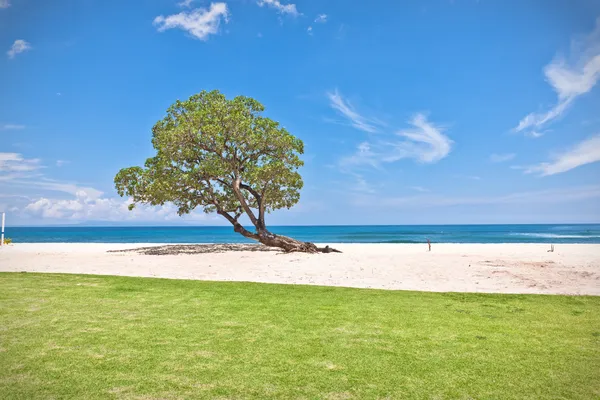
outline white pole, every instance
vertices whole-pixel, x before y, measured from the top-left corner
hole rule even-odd
[[[5,219],[5,214],[3,211],[2,216],[1,232],[0,245],[1,246],[5,245],[4,244],[4,237]]]

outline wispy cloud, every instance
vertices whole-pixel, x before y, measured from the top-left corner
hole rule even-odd
[[[408,123],[414,128],[399,130],[393,135],[387,135],[374,142],[364,141],[358,145],[356,153],[340,160],[340,166],[344,167],[364,165],[380,168],[383,163],[392,163],[402,159],[411,158],[422,163],[434,163],[446,157],[451,150],[452,142],[443,132],[443,128],[435,125],[427,120],[426,115],[417,112]],[[374,133],[379,131],[376,125],[381,126],[385,124],[373,118],[368,118],[357,112],[350,102],[341,95],[337,90],[327,93],[331,107],[349,120],[351,125],[358,129],[368,133]]]
[[[64,193],[72,195],[75,195],[80,192],[84,192],[91,198],[97,198],[103,195],[103,192],[92,187],[81,185],[75,183],[58,181],[46,178],[37,174],[35,177],[30,176],[24,178],[18,177],[7,182],[10,187],[19,188],[20,190],[27,189],[38,191],[40,190],[48,192]]]
[[[307,29],[307,33],[310,35],[314,34],[313,33],[312,31],[313,31],[312,25],[311,27],[310,25]]]
[[[191,3],[192,4],[194,0],[184,0],[176,4],[182,8],[187,8],[191,7]]]
[[[328,16],[325,14],[320,14],[315,18],[314,22],[317,23],[326,23],[327,21]]]
[[[65,165],[70,163],[69,161],[65,160],[57,160],[56,162],[56,166],[59,167],[61,167]]]
[[[430,190],[426,188],[419,186],[412,186],[408,188],[410,189],[419,192],[429,192]]]
[[[292,16],[299,16],[300,14],[297,9],[296,5],[292,3],[288,4],[283,4],[278,0],[258,0],[257,3],[261,7],[266,5],[267,6],[276,9],[279,13],[284,14],[288,14]]]
[[[10,4],[9,0],[0,0],[0,9],[2,9],[10,7],[11,4]]]
[[[20,130],[25,129],[25,125],[15,124],[3,124],[5,125],[0,126],[0,130]]]
[[[44,167],[40,164],[40,159],[28,159],[24,158],[21,154],[17,153],[0,153],[0,172],[2,172],[5,178],[13,173],[19,173],[37,170]]]
[[[570,61],[562,57],[557,57],[548,65],[544,69],[544,73],[548,82],[553,88],[558,96],[557,104],[548,111],[540,113],[531,113],[522,119],[514,130],[519,132],[531,129],[531,130],[538,133],[540,128],[562,115],[572,104],[576,98],[592,90],[600,77],[600,16],[596,22],[596,26],[592,33],[582,40],[576,40],[572,41]],[[540,137],[537,135],[529,135],[533,137]]]
[[[361,142],[357,147],[357,151],[353,154],[349,156],[344,157],[340,160],[339,165],[344,169],[348,167],[361,166],[370,166],[377,169],[381,168],[380,165],[382,158],[382,154],[377,150],[372,150],[371,144],[367,142]]]
[[[367,181],[362,175],[357,174],[353,174],[355,178],[355,183],[349,187],[351,191],[363,193],[374,194],[376,191]]]
[[[473,205],[532,204],[563,203],[596,198],[600,198],[600,186],[595,185],[555,189],[551,189],[536,191],[520,192],[510,193],[505,195],[489,196],[465,196],[459,197],[444,195],[421,195],[392,197],[370,196],[358,196],[353,199],[353,203],[359,206],[368,205],[371,207],[386,207],[390,208],[399,207],[414,207],[418,208],[427,207],[441,207],[448,206]]]
[[[460,179],[465,179],[474,180],[478,181],[482,179],[481,178],[480,176],[472,175],[462,175],[458,174],[460,175],[454,175],[453,178]]]
[[[394,143],[389,144],[395,147],[396,156],[392,157],[392,161],[403,158],[413,158],[420,162],[427,163],[431,163],[436,162],[444,158],[450,153],[453,141],[443,134],[443,129],[429,122],[424,114],[418,113],[409,122],[415,129],[401,130],[396,134],[407,139],[407,141]]]
[[[39,189],[55,192],[65,193],[75,195],[81,192],[85,192],[87,197],[92,198],[98,198],[103,195],[103,192],[92,187],[84,186],[74,183],[58,181],[42,177],[42,178],[36,180],[32,179],[26,180],[15,180],[11,182],[12,185],[23,187]]]
[[[551,162],[546,162],[536,165],[523,168],[525,173],[535,173],[541,176],[547,176],[562,173],[587,164],[598,162],[600,161],[600,134],[595,135],[577,144],[571,149],[563,153],[556,155]]]
[[[74,195],[78,192],[84,190],[89,196],[96,197],[102,195],[102,192],[90,187],[80,185],[69,182],[58,181],[45,177],[42,171],[45,167],[38,158],[25,158],[21,153],[0,153],[0,183],[4,188],[12,187],[47,190],[47,191],[60,192]],[[67,161],[58,160],[57,165],[63,165]]]
[[[500,163],[512,160],[516,157],[516,153],[507,153],[505,154],[491,154],[490,157],[490,161],[496,163]]]
[[[450,153],[453,141],[443,133],[443,129],[428,121],[424,114],[419,113],[412,117],[409,123],[413,128],[401,130],[389,137],[383,138],[373,143],[363,142],[358,145],[356,153],[351,156],[343,158],[340,162],[340,166],[344,167],[364,165],[380,168],[385,163],[392,163],[404,159],[413,159],[421,163],[434,163],[444,158]]]
[[[8,57],[9,59],[13,59],[16,55],[22,53],[31,49],[31,44],[24,40],[20,39],[16,40],[15,41],[11,47],[7,52]]]
[[[178,28],[186,31],[194,37],[201,40],[206,41],[210,35],[218,34],[220,24],[222,20],[227,22],[229,14],[226,3],[211,3],[210,9],[199,8],[188,12],[184,11],[178,14],[166,16],[159,16],[154,19],[154,24],[160,32],[170,29]]]
[[[533,130],[531,131],[525,132],[525,135],[529,137],[535,138],[539,138],[543,136],[547,132],[541,132]]]
[[[357,112],[349,101],[342,96],[337,89],[334,91],[326,94],[330,102],[330,106],[346,118],[350,120],[351,125],[358,129],[369,133],[373,133],[377,132],[376,124],[381,124],[376,120],[367,118]]]

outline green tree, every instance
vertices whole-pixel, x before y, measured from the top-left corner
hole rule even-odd
[[[185,215],[200,206],[206,213],[216,212],[232,224],[235,232],[268,246],[281,248],[285,251],[320,252],[335,251],[329,247],[319,248],[312,243],[303,242],[269,232],[265,222],[265,215],[276,209],[290,208],[298,202],[303,182],[298,170],[302,166],[303,142],[291,134],[277,122],[260,115],[264,108],[262,104],[252,98],[241,96],[229,100],[217,90],[194,95],[185,101],[176,101],[167,111],[167,115],[153,127],[152,145],[157,152],[155,156],[146,160],[144,167],[131,167],[120,170],[115,178],[115,186],[120,196],[130,196],[133,200],[130,210],[137,204],[163,205],[169,201],[177,206],[179,215]],[[247,230],[238,220],[245,213],[254,227],[254,231]]]

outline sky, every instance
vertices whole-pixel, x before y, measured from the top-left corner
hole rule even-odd
[[[267,217],[268,225],[294,225],[554,223],[600,223],[600,45],[600,3],[596,0],[533,1],[455,0],[396,1],[298,0],[151,0],[136,3],[112,0],[0,0],[0,147],[0,211],[6,211],[8,225],[102,224],[199,225],[227,225],[225,219],[197,211],[180,218],[174,206],[126,208],[131,200],[117,196],[112,179],[121,168],[141,164],[155,153],[151,145],[151,129],[173,102],[204,90],[218,89],[230,98],[240,95],[254,97],[266,107],[265,114],[305,142],[304,186],[299,203],[293,209],[277,211]]]

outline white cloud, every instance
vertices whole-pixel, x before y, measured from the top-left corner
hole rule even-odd
[[[426,188],[419,186],[411,186],[409,188],[415,191],[422,192],[429,192],[430,190]]]
[[[376,192],[374,188],[366,181],[362,175],[357,174],[353,174],[356,180],[355,183],[349,188],[353,191],[363,193],[367,193],[372,194]]]
[[[312,26],[309,26],[307,29],[307,33],[310,35],[314,34],[312,32],[313,29]]]
[[[384,163],[392,163],[404,159],[413,159],[421,163],[434,163],[446,157],[451,152],[453,141],[443,133],[444,129],[431,123],[423,113],[417,113],[408,121],[412,128],[399,130],[393,134],[384,133],[379,130],[386,124],[376,119],[366,117],[357,112],[349,101],[345,99],[337,90],[327,93],[331,107],[348,119],[353,127],[368,133],[382,133],[377,136],[377,140],[369,141],[364,141],[358,144],[356,152],[352,155],[341,158],[338,163],[341,171],[347,173],[351,168],[367,166],[381,170]]]
[[[209,35],[213,35],[218,33],[221,20],[228,21],[228,11],[226,3],[211,3],[210,9],[196,9],[189,12],[182,12],[178,14],[170,15],[166,17],[161,15],[155,18],[153,23],[157,26],[158,31],[162,32],[171,29],[178,28],[186,31],[196,38],[202,40],[208,40]]]
[[[25,126],[24,125],[14,124],[7,124],[0,126],[0,130],[21,130],[25,128]]]
[[[300,13],[298,12],[295,4],[283,4],[278,0],[257,0],[257,4],[262,7],[262,6],[267,5],[268,7],[275,8],[279,13],[284,14],[288,14],[294,16],[300,15]]]
[[[57,220],[76,221],[94,220],[111,221],[180,221],[175,205],[167,205],[160,207],[140,206],[131,212],[127,209],[132,200],[105,197],[103,192],[92,187],[47,178],[38,170],[45,168],[38,159],[28,159],[18,153],[0,153],[0,198],[11,198],[21,204],[6,205],[2,208],[26,217],[37,217]],[[199,212],[182,218],[184,221],[205,220],[214,220],[215,216],[207,216]],[[42,191],[41,197],[34,199],[23,195],[25,189],[36,192]],[[68,162],[58,159],[57,165],[63,165]],[[73,197],[64,199],[65,194]],[[52,193],[60,195],[55,198]]]
[[[69,163],[69,161],[65,160],[57,160],[56,162],[56,166],[59,167],[61,167]]]
[[[361,206],[368,205],[371,207],[386,207],[390,208],[399,207],[413,207],[417,208],[428,207],[437,207],[467,205],[471,205],[534,204],[561,203],[583,200],[594,198],[600,198],[600,186],[596,185],[585,186],[525,192],[517,192],[504,195],[484,196],[464,197],[421,195],[399,197],[363,196],[356,197],[353,201],[355,205]]]
[[[542,176],[547,176],[562,173],[586,164],[594,163],[600,161],[600,134],[595,135],[575,145],[572,149],[554,157],[552,162],[546,162],[536,165],[524,168],[524,173],[536,173]]]
[[[573,40],[571,47],[571,56],[569,61],[562,57],[557,57],[543,69],[546,79],[558,95],[558,103],[547,112],[539,113],[531,113],[522,119],[514,130],[519,132],[527,129],[531,129],[536,132],[543,126],[562,115],[572,104],[576,98],[592,90],[600,77],[600,17],[596,22],[596,26],[592,33],[582,40]],[[531,134],[532,137],[540,137],[535,134]]]
[[[0,183],[6,188],[12,187],[44,190],[56,192],[66,193],[74,195],[79,192],[85,191],[89,197],[99,197],[104,193],[96,189],[71,183],[58,181],[47,178],[39,171],[47,167],[41,164],[41,160],[36,158],[28,159],[19,153],[0,153]],[[64,165],[68,161],[58,160],[57,166]]]
[[[65,220],[120,220],[126,215],[127,207],[127,202],[103,198],[90,198],[84,190],[76,193],[74,199],[64,200],[41,198],[28,204],[24,209],[25,214],[41,218]]]
[[[525,135],[534,138],[539,138],[543,136],[547,132],[529,131],[525,133]]]
[[[491,154],[490,157],[490,161],[496,163],[500,163],[512,160],[516,157],[516,153],[507,153],[505,154]]]
[[[367,142],[361,142],[357,147],[356,153],[350,156],[344,157],[340,160],[339,164],[343,168],[354,166],[361,166],[366,165],[370,166],[374,168],[380,168],[381,155],[379,152],[371,150],[371,145]]]
[[[140,206],[130,213],[127,206],[132,203],[130,199],[110,198],[103,197],[104,193],[97,189],[72,183],[53,180],[45,177],[36,170],[43,168],[39,159],[27,159],[17,153],[0,153],[0,198],[11,198],[21,204],[6,205],[2,208],[26,217],[37,217],[61,220],[76,221],[94,220],[111,221],[126,221],[130,220],[149,221],[179,221],[175,206],[171,205],[160,207]],[[62,198],[53,198],[51,193],[45,194],[34,200],[30,197],[23,195],[24,189],[37,192],[43,191],[63,194]],[[199,213],[195,213],[182,220],[211,220],[216,218]],[[64,193],[74,197],[65,200]],[[10,192],[19,193],[15,195]]]
[[[176,4],[182,8],[187,8],[191,7],[191,5],[194,0],[184,0]]]
[[[0,0],[0,9],[6,8],[10,7],[11,4],[10,4],[9,0]]]
[[[175,205],[170,204],[155,207],[147,206],[139,206],[129,212],[128,206],[133,202],[129,199],[108,198],[91,195],[84,190],[74,193],[74,199],[52,199],[43,197],[31,202],[22,208],[22,213],[26,215],[46,219],[69,221],[179,221],[183,219],[188,221],[215,220],[216,216],[200,213],[193,213],[179,218]]]
[[[446,157],[451,150],[453,141],[443,134],[442,128],[438,127],[427,121],[427,118],[422,114],[416,114],[409,123],[417,129],[403,130],[396,134],[409,140],[408,141],[393,143],[389,144],[395,147],[396,156],[392,156],[391,161],[395,161],[404,158],[413,158],[420,162],[427,163],[431,163],[436,162]]]
[[[15,41],[11,47],[7,52],[8,58],[12,59],[18,54],[22,53],[31,49],[31,47],[30,43],[26,42],[25,40],[19,39],[17,40],[15,40]]]
[[[443,129],[430,123],[424,115],[419,113],[414,116],[409,122],[414,128],[397,131],[395,135],[402,139],[386,140],[382,139],[372,144],[368,142],[360,143],[355,154],[340,161],[342,167],[366,165],[381,169],[381,163],[392,163],[404,159],[413,159],[421,163],[434,163],[444,158],[450,153],[453,141],[442,133]]]
[[[40,165],[40,159],[25,159],[21,154],[17,153],[0,153],[0,172],[3,172],[2,180],[8,180],[5,178],[11,177],[13,173],[20,173],[32,171],[37,170],[44,167]]]
[[[42,178],[37,180],[14,180],[10,182],[12,185],[24,187],[40,189],[55,192],[67,193],[68,194],[75,195],[80,192],[85,192],[88,197],[93,198],[98,198],[103,195],[103,192],[94,188],[90,187],[81,186],[77,184],[58,181],[46,178]]]
[[[328,92],[327,95],[330,101],[330,106],[336,110],[341,114],[350,120],[351,125],[360,130],[370,133],[375,133],[377,130],[374,125],[379,122],[372,120],[365,117],[356,112],[352,104],[339,93],[337,89],[333,92]]]
[[[314,22],[317,23],[323,23],[327,22],[327,15],[325,14],[320,14],[315,18]]]
[[[463,179],[478,180],[476,181],[481,180],[481,177],[473,175],[463,175],[459,174],[457,175],[453,175],[453,178],[459,179]]]

